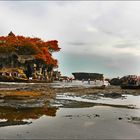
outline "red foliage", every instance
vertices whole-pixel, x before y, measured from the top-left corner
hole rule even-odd
[[[40,59],[44,61],[47,65],[54,65],[52,66],[57,67],[57,60],[54,59],[49,51],[49,49],[45,47],[42,47],[40,53],[39,52],[36,56],[35,55],[36,59]]]
[[[35,57],[35,59],[39,59],[43,61],[48,65],[53,65],[51,66],[56,67],[57,65],[57,60],[56,60],[53,58],[51,53],[56,51],[60,51],[60,48],[58,46],[58,41],[56,40],[47,41],[47,42],[44,41],[39,38],[33,38],[21,36],[15,36],[12,32],[7,36],[6,37],[2,36],[0,38],[0,52],[3,53],[4,53],[5,50],[5,54],[6,53],[10,51],[6,51],[10,49],[11,52],[11,49],[17,53],[17,54],[26,55],[34,55]],[[3,49],[1,52],[1,48]]]
[[[58,46],[58,41],[56,40],[51,40],[53,41],[49,41],[45,42],[46,46],[52,51],[60,51],[60,48]]]

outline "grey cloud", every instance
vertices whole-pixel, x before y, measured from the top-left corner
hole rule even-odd
[[[126,48],[132,49],[131,48],[139,49],[140,44],[140,40],[134,39],[130,39],[132,40],[124,40],[120,41],[117,43],[115,43],[117,44],[112,47],[117,48],[121,48],[119,49],[123,48],[121,49]]]
[[[43,15],[45,14],[47,9],[46,9],[44,5],[46,4],[46,5],[48,4],[44,2],[44,4],[43,4],[38,1],[33,1],[35,2],[29,1],[5,1],[7,2],[3,2],[4,6],[6,6],[9,11],[10,11],[17,14],[18,16],[18,14],[22,14],[26,15],[27,13],[28,17],[30,14],[30,16],[34,16],[38,17]]]
[[[124,2],[126,3],[121,2],[111,7],[109,11],[105,12],[99,17],[94,21],[93,21],[96,26],[97,26],[100,31],[110,36],[110,37],[113,36],[120,38],[133,37],[138,37],[138,34],[140,37],[139,28],[140,27],[138,27],[140,23],[139,18],[137,14],[138,13],[129,12],[130,10],[129,6],[130,7],[131,7],[129,3],[130,2]],[[138,4],[137,7],[139,4],[138,2]]]
[[[139,47],[139,42],[131,41],[126,41],[131,38],[133,41],[138,35],[138,39],[140,38],[139,25],[140,25],[139,18],[139,12],[130,10],[127,3],[117,2],[118,4],[109,5],[110,2],[100,2],[98,3],[93,1],[87,2],[65,2],[37,1],[24,1],[20,2],[16,1],[12,2],[6,1],[8,2],[0,2],[0,10],[1,8],[0,17],[0,35],[6,35],[12,30],[15,34],[29,36],[33,35],[37,37],[43,38],[45,40],[57,39],[61,48],[62,53],[58,54],[61,72],[70,73],[74,71],[86,71],[99,72],[113,75],[118,74],[133,72],[138,72],[139,57],[134,56],[131,54],[126,54],[122,55],[118,53],[115,55],[116,52],[111,52],[114,48],[118,48],[119,51],[121,48],[134,47]],[[133,11],[135,16],[131,15],[131,11]],[[121,40],[123,42],[117,42]],[[71,54],[67,53],[71,51]],[[76,53],[79,51],[81,53]]]
[[[67,42],[68,45],[77,46],[92,46],[90,45],[95,46],[101,46],[101,43],[93,42],[88,42],[86,39],[85,42],[80,41],[82,42],[79,41]]]
[[[83,42],[68,42],[69,45],[80,46],[87,45],[87,43]]]
[[[140,46],[140,44],[136,43],[128,43],[124,44],[120,44],[114,45],[114,47],[119,48],[130,48],[135,47],[136,48],[139,44]]]
[[[63,56],[65,59],[64,61],[64,58],[61,62],[62,67],[68,72],[66,72],[69,76],[71,73],[72,72],[79,71],[84,72],[82,71],[91,72],[97,72],[105,74],[105,76],[110,76],[108,75],[115,76],[123,76],[129,74],[137,74],[139,71],[139,65],[137,65],[139,61],[140,57],[139,56],[135,56],[131,54],[117,55],[113,55],[111,54],[107,56],[103,56],[99,54],[88,55],[82,54],[73,54],[65,53],[67,54],[63,54]]]
[[[121,37],[121,34],[120,27],[122,27],[117,25],[121,25],[117,22],[121,22],[121,16],[122,18],[121,14],[123,14],[119,11],[122,9],[116,10],[117,7],[115,6],[113,6],[110,10],[104,13],[94,21],[94,23],[98,28],[100,31],[104,33],[112,36],[112,35],[114,36]]]

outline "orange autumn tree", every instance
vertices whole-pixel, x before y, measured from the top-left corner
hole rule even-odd
[[[58,64],[57,60],[52,57],[52,53],[55,52],[60,51],[60,48],[58,46],[58,42],[57,40],[45,41],[44,41],[39,38],[34,38],[21,36],[17,36],[10,32],[8,36],[0,36],[0,54],[5,54],[9,55],[11,53],[16,53],[18,55],[33,55],[36,63],[41,63],[47,67],[47,68],[51,68],[51,69],[58,66]]]

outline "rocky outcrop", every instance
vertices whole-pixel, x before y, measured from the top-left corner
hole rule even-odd
[[[110,85],[121,85],[122,81],[118,78],[114,78],[109,81]]]
[[[95,73],[91,73],[79,72],[75,73],[77,72],[71,74],[75,75],[74,76],[76,80],[84,80],[82,79],[86,80],[90,79],[91,80],[103,80],[103,74]]]

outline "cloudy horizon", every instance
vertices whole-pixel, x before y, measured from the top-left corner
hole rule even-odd
[[[34,37],[38,37],[44,40],[53,40],[55,39],[59,41],[60,52],[54,54],[54,57],[58,59],[59,63],[59,67],[58,70],[60,70],[62,74],[70,76],[72,72],[88,72],[103,73],[107,77],[114,77],[126,75],[131,74],[136,74],[140,75],[140,61],[139,63],[140,55],[140,32],[139,28],[140,24],[140,2],[138,1],[81,1],[0,1],[0,36],[5,36],[11,31],[17,35],[20,35]]]

